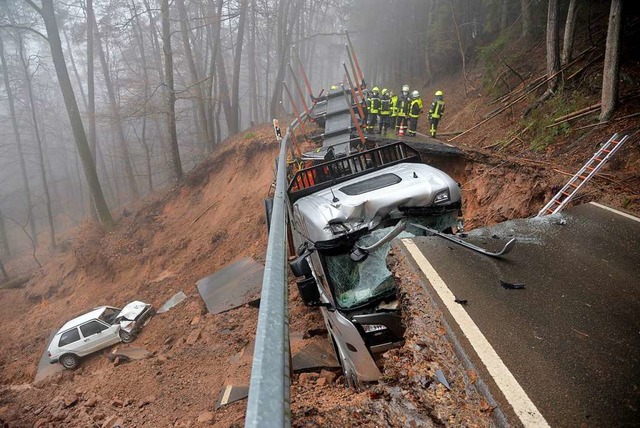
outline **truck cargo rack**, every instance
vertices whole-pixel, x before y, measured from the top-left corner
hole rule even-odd
[[[290,204],[300,198],[331,186],[379,169],[403,162],[417,163],[421,161],[419,152],[402,142],[397,142],[329,161],[296,171],[289,183],[288,194]]]

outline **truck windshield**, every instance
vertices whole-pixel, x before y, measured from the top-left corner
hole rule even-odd
[[[350,259],[349,254],[342,254],[325,257],[329,280],[332,284],[337,302],[340,307],[346,309],[361,306],[378,297],[388,294],[394,290],[394,281],[391,273],[387,267],[386,259],[392,243],[386,243],[373,252],[369,253],[367,259],[361,262],[355,262]],[[374,244],[391,231],[393,227],[376,230],[360,238],[357,245],[364,247]]]

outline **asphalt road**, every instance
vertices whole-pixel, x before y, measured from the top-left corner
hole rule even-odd
[[[437,237],[419,237],[413,241],[455,296],[469,302],[463,307],[550,426],[640,426],[640,222],[589,204],[568,209],[559,217],[513,221],[471,232],[467,240],[494,250],[500,248],[509,236],[519,239],[513,251],[501,259],[487,257]],[[431,287],[429,281],[424,282],[442,307],[452,331],[509,420],[516,425],[521,424],[507,400],[489,373],[452,315]],[[526,285],[524,289],[504,289],[499,280]]]

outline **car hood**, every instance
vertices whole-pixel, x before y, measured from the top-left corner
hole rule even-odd
[[[140,301],[135,301],[130,303],[123,307],[121,311],[118,315],[116,319],[120,324],[121,327],[129,332],[133,325],[133,321],[148,307],[148,304]]]

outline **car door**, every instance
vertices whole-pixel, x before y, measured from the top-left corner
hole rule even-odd
[[[84,355],[97,351],[120,341],[117,332],[117,326],[110,326],[98,320],[92,320],[83,324],[79,327],[83,337],[82,342],[82,349]]]

